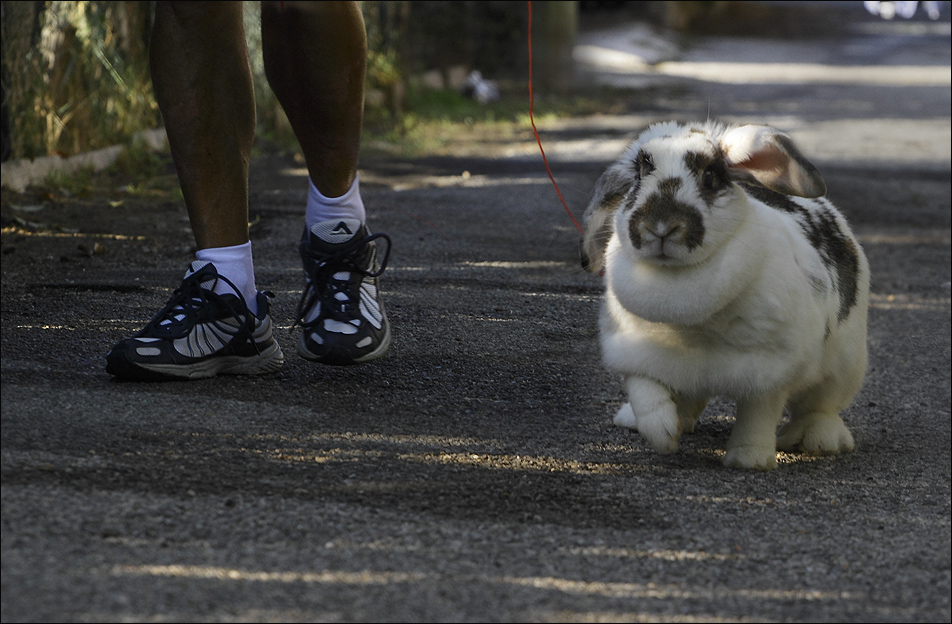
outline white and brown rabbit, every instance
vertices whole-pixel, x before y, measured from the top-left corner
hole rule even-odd
[[[600,324],[603,360],[608,369],[623,374],[629,400],[614,417],[615,424],[637,429],[655,450],[666,453],[676,450],[680,433],[690,431],[712,395],[736,399],[736,419],[723,461],[726,466],[765,470],[776,468],[776,450],[800,450],[809,454],[836,454],[851,451],[855,441],[840,416],[860,389],[865,374],[869,268],[865,255],[842,216],[825,197],[825,182],[785,134],[764,125],[727,126],[714,122],[683,124],[668,122],[650,126],[599,179],[584,218],[582,264],[594,274],[604,270],[606,285]],[[777,433],[785,408],[791,417]]]

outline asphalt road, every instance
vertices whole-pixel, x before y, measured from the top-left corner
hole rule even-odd
[[[259,285],[277,293],[274,315],[288,362],[275,376],[158,384],[116,383],[103,370],[106,349],[142,325],[165,300],[189,261],[188,231],[180,205],[114,206],[96,196],[24,213],[17,197],[3,202],[2,325],[2,621],[929,621],[950,621],[950,568],[950,270],[950,40],[948,12],[941,23],[860,21],[849,36],[808,41],[699,38],[667,62],[635,72],[586,66],[584,75],[645,88],[652,104],[618,114],[546,124],[541,129],[556,179],[578,216],[599,173],[646,122],[708,117],[771,123],[789,132],[825,176],[830,197],[850,219],[870,259],[873,277],[867,382],[844,418],[858,442],[853,454],[828,459],[782,452],[776,471],[752,474],[720,465],[734,405],[714,400],[676,454],[657,456],[633,433],[610,424],[623,395],[619,382],[599,365],[596,322],[602,283],[577,266],[577,233],[559,204],[532,143],[500,145],[494,155],[365,161],[362,172],[371,228],[391,235],[395,248],[382,283],[395,335],[391,353],[378,363],[352,368],[319,367],[296,357],[291,326],[302,282],[296,251],[305,188],[300,165],[285,157],[263,157],[252,163],[252,229]],[[105,253],[77,252],[99,242]]]

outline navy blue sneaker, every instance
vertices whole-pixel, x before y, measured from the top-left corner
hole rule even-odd
[[[382,357],[388,351],[391,341],[390,327],[378,288],[378,278],[385,269],[390,250],[390,237],[385,234],[369,234],[366,226],[356,219],[337,219],[318,223],[303,232],[300,250],[307,282],[298,307],[298,324],[304,329],[297,346],[298,353],[306,359],[332,365],[348,365],[366,362]],[[377,248],[381,241],[387,241],[381,260]]]
[[[240,294],[217,294],[212,290],[219,279],[234,287],[230,281],[219,275],[214,265],[206,262],[194,261],[189,268],[182,283],[162,310],[135,336],[121,340],[107,353],[107,373],[123,379],[150,381],[195,379],[213,377],[219,374],[240,374],[255,375],[275,372],[283,366],[284,356],[273,336],[271,319],[268,313],[270,293],[257,293],[258,315],[253,315]]]

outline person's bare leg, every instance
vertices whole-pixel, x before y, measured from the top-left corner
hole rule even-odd
[[[357,2],[262,2],[262,40],[266,75],[300,142],[310,177],[301,252],[306,283],[298,309],[298,323],[302,329],[297,352],[306,359],[327,364],[357,364],[384,356],[391,342],[390,328],[379,294],[377,279],[385,266],[390,244],[378,249],[378,242],[390,241],[385,234],[370,235],[364,222],[366,215],[360,193],[357,169],[363,116],[364,81],[366,70],[367,38],[361,10]]]
[[[116,343],[106,356],[106,372],[119,378],[147,380],[208,378],[221,374],[265,374],[280,370],[285,357],[274,336],[267,295],[257,292],[248,229],[248,167],[255,126],[254,96],[240,2],[159,2],[157,2],[150,54],[154,90],[164,121],[198,250],[181,284],[164,308],[139,333]]]
[[[356,178],[362,121],[367,48],[366,30],[359,5],[355,2],[262,2],[261,15],[264,62],[267,78],[285,112],[300,143],[312,182],[321,193],[328,197],[339,197],[349,190]]]
[[[150,53],[154,92],[163,117],[195,239],[199,249],[240,245],[248,242],[248,166],[256,122],[252,79],[242,18],[242,2],[176,2],[158,1]]]

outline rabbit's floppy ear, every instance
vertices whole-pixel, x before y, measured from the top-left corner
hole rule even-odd
[[[613,164],[601,175],[594,188],[592,197],[583,216],[583,233],[580,253],[582,266],[586,271],[597,274],[603,269],[605,249],[612,235],[613,225],[613,218],[622,200],[631,188],[638,184],[637,175],[629,158],[624,158]]]
[[[823,196],[826,192],[826,185],[816,168],[801,154],[788,136],[768,126],[756,125],[744,125],[727,131],[721,139],[720,146],[725,156],[730,174],[736,181],[747,182],[787,195],[811,198]]]

